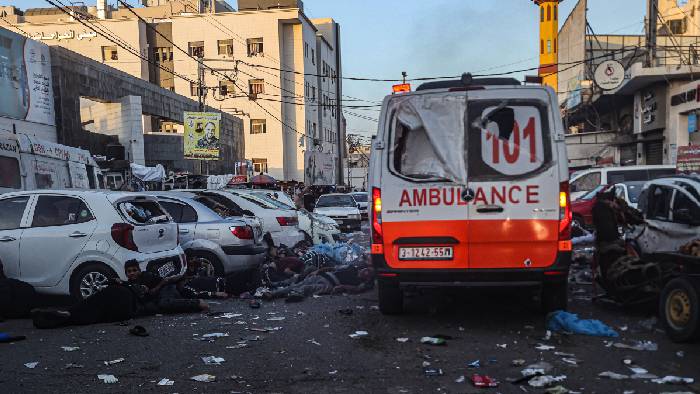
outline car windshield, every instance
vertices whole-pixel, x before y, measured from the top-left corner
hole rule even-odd
[[[580,198],[580,200],[591,200],[600,192],[604,190],[607,186],[605,185],[600,185],[595,188]]]
[[[255,197],[279,209],[283,209],[287,210],[294,209],[294,208],[275,199],[271,197],[267,196],[267,194],[263,193],[255,193],[254,196]]]
[[[315,207],[352,207],[356,206],[356,203],[352,196],[348,195],[329,195],[327,196],[321,196],[318,201]]]
[[[368,195],[365,193],[356,193],[358,194],[353,194],[353,198],[358,202],[368,202]]]
[[[255,196],[248,195],[243,193],[239,194],[233,194],[248,201],[262,208],[267,209],[272,209],[279,208],[275,206],[275,205],[268,202]]]

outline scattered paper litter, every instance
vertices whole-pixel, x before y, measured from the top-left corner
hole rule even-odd
[[[306,341],[308,342],[315,345],[320,346],[322,345],[314,339],[311,339]]]
[[[202,335],[202,338],[216,338],[229,337],[229,333],[210,333]]]
[[[84,368],[84,366],[80,364],[70,363],[69,363],[64,366],[64,369],[75,369]]]
[[[465,376],[461,375],[463,376],[458,377],[455,381],[455,383],[464,383],[466,379],[465,380]]]
[[[104,365],[108,366],[111,365],[117,364],[122,362],[126,359],[122,358],[119,358],[114,360],[108,361],[104,361]]]
[[[40,363],[38,362],[29,362],[24,364],[26,368],[33,369]]]
[[[175,382],[172,380],[167,379],[169,378],[163,378],[156,384],[159,386],[170,386],[174,385]]]
[[[631,345],[619,342],[610,344],[609,346],[606,342],[607,347],[611,346],[616,348],[625,349],[629,349],[639,351],[657,351],[659,346],[655,343],[650,341],[637,341]]]
[[[205,382],[207,383],[214,382],[216,378],[215,376],[207,374],[203,374],[199,375],[191,377],[191,381],[192,380],[200,382]]]
[[[527,376],[539,375],[543,375],[550,371],[554,367],[550,363],[542,361],[534,364],[529,365],[521,371],[522,376],[526,377]]]
[[[536,350],[545,351],[554,350],[555,348],[555,346],[546,345],[542,344],[537,344],[539,345],[535,347]]]
[[[74,347],[66,346],[62,346],[63,351],[68,352],[72,352],[76,351],[80,349],[80,347]]]
[[[286,317],[280,316],[274,316],[276,317],[271,317],[266,320],[268,321],[282,321],[286,319]]]
[[[243,348],[248,347],[247,343],[242,343],[240,344],[239,344],[231,346],[227,346],[226,349],[239,349]]]
[[[551,386],[555,383],[563,382],[567,378],[566,375],[555,376],[547,375],[542,376],[537,376],[529,380],[528,384],[533,387],[537,387],[539,388]]]
[[[498,348],[507,349],[507,346],[509,345],[505,344],[496,344],[496,345]]]
[[[243,316],[242,314],[238,313],[225,313],[221,315],[213,318],[217,319],[224,318],[228,319],[235,318]]]
[[[400,338],[396,338],[396,342],[397,341],[401,343],[405,343],[409,341],[409,338],[402,337]]]
[[[224,358],[213,356],[205,356],[207,357],[202,357],[202,360],[205,364],[210,365],[221,365],[225,360]]]
[[[606,372],[602,372],[597,376],[616,380],[624,380],[629,379],[629,376],[609,371],[604,371]]]
[[[657,379],[653,379],[652,382],[659,384],[675,384],[682,385],[684,384],[689,385],[694,383],[694,379],[692,378],[687,378],[675,376],[665,376],[665,377]]]
[[[106,374],[99,374],[101,375],[97,375],[97,377],[98,379],[103,381],[103,383],[108,384],[114,384],[118,382],[118,380],[114,375]]]
[[[355,333],[349,335],[349,337],[354,339],[359,338],[365,337],[369,335],[367,331],[363,331],[359,330],[361,331],[355,331]]]

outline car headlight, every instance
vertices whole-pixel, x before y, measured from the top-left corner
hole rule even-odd
[[[356,214],[349,215],[349,218],[352,219],[356,220],[361,218],[361,216]]]

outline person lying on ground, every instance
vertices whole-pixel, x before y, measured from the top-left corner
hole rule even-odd
[[[269,300],[277,298],[287,297],[289,301],[294,301],[302,299],[311,295],[318,295],[344,293],[360,293],[372,288],[374,283],[374,271],[372,267],[361,268],[356,266],[348,266],[335,269],[331,268],[324,268],[309,275],[300,282],[284,287],[263,293],[263,298]]]
[[[155,313],[175,314],[180,313],[189,313],[202,311],[206,312],[210,308],[204,300],[198,299],[188,299],[183,297],[180,293],[177,286],[178,282],[182,281],[183,277],[179,275],[166,278],[162,278],[157,274],[150,272],[143,272],[140,268],[139,263],[135,260],[130,260],[125,263],[125,272],[128,279],[128,283],[137,290],[137,296],[139,300],[143,305],[145,310]]]
[[[29,317],[31,311],[36,305],[36,293],[34,287],[27,283],[16,279],[6,278],[4,271],[4,266],[0,260],[0,321],[7,319],[13,319]]]

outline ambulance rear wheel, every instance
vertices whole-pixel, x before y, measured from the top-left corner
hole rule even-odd
[[[541,305],[544,313],[548,313],[560,310],[566,310],[568,306],[568,281],[557,283],[547,283],[543,284],[541,296]]]
[[[382,313],[388,315],[392,315],[401,314],[403,311],[403,301],[404,295],[398,284],[384,281],[378,281],[378,288],[379,308]]]

